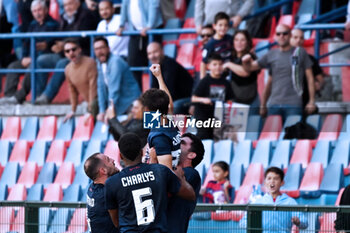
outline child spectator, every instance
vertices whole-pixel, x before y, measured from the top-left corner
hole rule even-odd
[[[214,107],[215,101],[225,101],[233,99],[233,92],[230,84],[222,75],[223,71],[222,64],[223,64],[221,56],[215,53],[209,57],[208,62],[208,68],[210,72],[206,77],[202,79],[195,90],[191,100],[195,104],[195,108],[194,115],[197,120],[202,120],[204,121],[214,117]],[[203,139],[213,139],[213,128],[205,128],[197,128],[197,136]]]
[[[205,203],[211,203],[220,204],[229,203],[232,201],[230,195],[232,187],[229,181],[229,166],[226,162],[222,161],[221,161],[214,163],[212,167],[213,172],[214,180],[209,181],[206,187],[203,189],[201,191]]]
[[[276,167],[271,167],[266,170],[264,184],[266,188],[267,192],[262,198],[256,200],[253,204],[259,204],[290,205],[297,205],[297,202],[286,194],[285,193],[281,193],[280,189],[284,184],[284,172],[280,168]],[[263,232],[272,232],[270,231],[280,232],[283,228],[283,232],[288,232],[292,229],[292,225],[294,224],[301,229],[304,229],[308,227],[307,217],[302,213],[292,212],[290,211],[281,213],[277,211],[263,211],[262,216],[262,220]],[[241,225],[243,228],[246,224],[246,214],[241,221]]]
[[[204,78],[206,73],[206,64],[208,63],[208,59],[212,53],[219,53],[225,62],[230,60],[232,51],[232,36],[228,35],[227,32],[229,28],[229,16],[223,12],[218,12],[215,16],[213,27],[215,31],[214,35],[208,42],[204,47],[202,54],[203,58],[200,68],[200,78]]]

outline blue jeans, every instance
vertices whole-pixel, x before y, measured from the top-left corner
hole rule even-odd
[[[64,69],[69,62],[70,61],[66,58],[61,58],[61,56],[57,54],[46,54],[39,56],[37,60],[37,67],[40,68],[49,68]],[[51,79],[45,89],[43,93],[46,97],[47,96],[50,101],[56,96],[61,86],[64,81],[65,77],[63,72],[54,72],[54,73]],[[45,76],[47,81],[48,73],[42,73],[39,75],[41,75]]]
[[[302,115],[303,111],[302,107],[300,106],[284,104],[279,104],[281,105],[272,105],[268,107],[268,115],[278,115],[282,116],[283,122],[285,121],[288,116],[293,115]]]

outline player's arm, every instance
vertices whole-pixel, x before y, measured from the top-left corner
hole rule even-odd
[[[119,222],[118,209],[112,209],[108,210],[110,216],[113,223],[116,228],[119,228]]]
[[[180,188],[179,193],[178,191],[177,195],[182,198],[190,201],[194,201],[196,200],[196,196],[194,191],[192,187],[186,180],[183,169],[182,169],[179,165],[175,171],[176,176],[177,175],[180,180],[181,185]]]
[[[157,156],[158,162],[158,163],[168,167],[168,168],[172,170],[172,155],[170,154],[164,154],[166,155]]]

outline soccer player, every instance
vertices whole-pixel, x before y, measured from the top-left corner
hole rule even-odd
[[[201,184],[201,179],[199,173],[194,168],[202,161],[204,154],[204,147],[202,141],[196,136],[190,133],[186,133],[182,135],[181,142],[181,149],[180,162],[179,164],[183,169],[187,182],[191,185],[195,192],[198,198]],[[189,220],[195,208],[197,198],[195,201],[191,201],[185,200],[174,195],[169,201],[168,210],[168,233],[186,233],[188,228]]]
[[[88,208],[87,221],[89,226],[89,230],[93,233],[97,232],[114,233],[119,232],[117,228],[114,225],[105,206],[104,192],[105,188],[105,183],[108,177],[109,177],[120,171],[114,166],[114,160],[105,155],[99,153],[95,153],[89,157],[86,161],[84,165],[84,170],[86,174],[93,182],[88,189],[87,196],[87,210]]]
[[[120,139],[118,143],[120,151],[120,155],[126,167],[121,172],[110,177],[106,182],[106,190],[105,195],[106,207],[108,210],[115,226],[120,228],[120,232],[168,232],[167,215],[168,193],[177,195],[187,200],[195,201],[195,194],[192,188],[186,181],[181,168],[176,169],[176,176],[171,170],[164,166],[159,164],[149,164],[141,163],[142,153],[142,149],[140,140],[137,135],[130,133],[126,133]]]

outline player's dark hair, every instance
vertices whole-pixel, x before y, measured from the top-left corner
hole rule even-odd
[[[215,16],[214,20],[214,24],[215,24],[220,20],[224,19],[227,20],[228,24],[229,23],[230,19],[228,15],[224,12],[218,12]]]
[[[76,38],[65,38],[63,42],[64,46],[69,43],[72,43],[78,46],[79,47],[81,47],[78,39]]]
[[[95,37],[94,40],[93,44],[94,42],[94,44],[99,41],[103,41],[107,47],[109,46],[108,41],[105,37],[101,36],[97,37]]]
[[[98,174],[98,170],[102,161],[101,160],[98,156],[100,154],[102,154],[98,152],[93,154],[85,161],[84,166],[84,170],[86,174],[90,179],[94,181],[97,178]]]
[[[268,168],[265,172],[264,177],[266,178],[268,174],[269,173],[271,172],[276,174],[280,176],[282,182],[284,179],[284,174],[283,170],[277,167],[272,167]]]
[[[221,168],[224,172],[229,172],[229,165],[224,161],[217,161],[219,162],[215,162],[212,166],[216,166]],[[229,175],[226,177],[227,178]]]
[[[191,145],[190,152],[192,152],[196,153],[196,157],[191,161],[192,167],[195,168],[203,159],[205,150],[202,142],[199,137],[193,134],[189,133],[186,133],[182,135],[182,138],[187,137],[191,139]]]
[[[220,54],[216,53],[211,53],[213,54],[209,55],[208,60],[208,64],[213,61],[219,61],[223,62],[223,60]]]
[[[142,147],[140,138],[134,133],[126,133],[122,135],[118,142],[119,149],[121,154],[127,159],[131,161],[135,161],[135,159],[139,156],[141,156]]]
[[[148,108],[149,111],[155,111],[159,110],[161,114],[168,114],[169,97],[165,91],[158,89],[152,88],[143,93],[140,99],[143,106]]]

